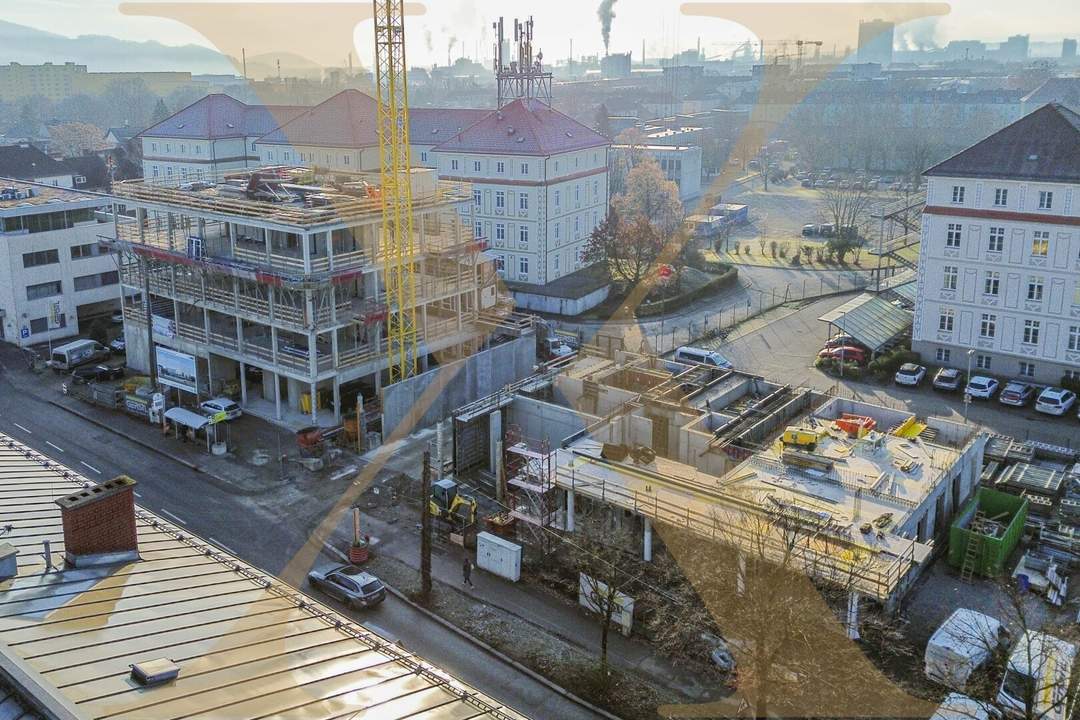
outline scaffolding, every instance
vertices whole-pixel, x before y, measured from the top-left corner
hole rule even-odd
[[[514,442],[512,427],[507,434],[507,444],[504,451],[504,464],[511,516],[518,521],[518,526],[531,535],[533,541],[546,553],[548,530],[559,525],[556,521],[558,501],[557,485],[555,479],[555,454],[546,442],[529,441],[522,439]]]

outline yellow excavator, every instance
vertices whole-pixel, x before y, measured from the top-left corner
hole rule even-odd
[[[433,483],[431,496],[429,500],[429,512],[434,518],[443,520],[450,524],[455,532],[460,533],[474,526],[476,522],[478,504],[475,498],[459,492],[458,485],[454,480],[447,478]]]

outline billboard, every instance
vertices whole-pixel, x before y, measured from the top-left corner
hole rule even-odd
[[[197,390],[197,364],[194,356],[156,345],[156,369],[159,382],[164,385],[195,394]]]

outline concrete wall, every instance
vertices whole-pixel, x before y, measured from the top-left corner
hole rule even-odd
[[[507,409],[504,427],[510,424],[519,425],[523,437],[531,441],[546,441],[551,449],[559,447],[564,439],[580,431],[587,425],[596,421],[597,417],[554,404],[526,397],[518,397]]]
[[[607,299],[610,289],[610,285],[606,285],[583,296],[576,298],[557,297],[518,291],[513,291],[512,295],[519,311],[531,311],[568,316],[576,316],[598,305]]]
[[[401,431],[411,432],[416,429],[432,425],[441,419],[451,416],[454,410],[472,401],[493,393],[505,385],[532,374],[535,364],[535,337],[526,335],[476,354],[466,359],[449,364],[382,389],[383,425],[384,442],[404,420]]]

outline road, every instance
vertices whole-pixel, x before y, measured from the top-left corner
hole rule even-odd
[[[0,372],[0,431],[95,481],[126,473],[137,480],[136,497],[139,505],[184,527],[267,572],[278,575],[304,543],[309,529],[315,526],[328,507],[317,507],[307,514],[297,513],[292,506],[280,508],[229,494],[215,486],[201,474],[101,428],[92,425],[12,383],[7,370]],[[490,655],[392,596],[377,608],[361,614],[339,609],[376,632],[384,633],[468,683],[530,717],[595,719],[601,717],[562,697],[510,665]]]

